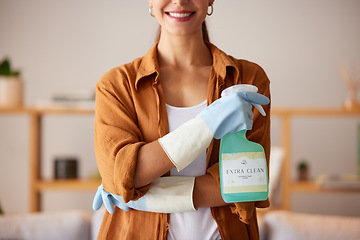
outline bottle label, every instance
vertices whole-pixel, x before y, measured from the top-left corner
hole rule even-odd
[[[267,176],[266,161],[264,152],[242,152],[240,153],[222,153],[222,167],[223,189],[223,193],[235,193],[258,192],[267,192]]]

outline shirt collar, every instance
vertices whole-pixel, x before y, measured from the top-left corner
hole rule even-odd
[[[206,42],[206,43],[210,50],[212,54],[213,58],[213,68],[215,73],[219,76],[218,83],[219,85],[223,85],[225,82],[225,80],[227,73],[233,69],[236,73],[236,75],[235,79],[237,79],[239,75],[239,71],[237,66],[235,62],[231,57],[221,50],[214,45],[208,42]]]
[[[138,86],[140,81],[153,74],[157,75],[154,79],[154,83],[156,83],[158,78],[157,77],[159,72],[159,69],[157,55],[157,44],[158,46],[157,42],[146,54],[146,55],[142,57],[140,65],[136,74],[135,86],[136,90],[138,90]]]
[[[137,91],[138,89],[139,82],[154,74],[157,74],[153,79],[155,85],[158,81],[159,69],[157,54],[157,47],[158,43],[156,43],[144,56],[141,61],[138,71],[137,70],[135,85]],[[205,43],[209,48],[212,54],[213,58],[213,67],[214,71],[219,77],[220,85],[224,84],[225,79],[226,75],[229,70],[228,67],[235,69],[238,77],[239,73],[237,67],[234,61],[225,53],[219,49],[214,45],[208,42]]]

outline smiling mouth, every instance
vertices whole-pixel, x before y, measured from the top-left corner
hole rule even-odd
[[[166,14],[174,18],[187,18],[194,14],[196,13],[194,12],[186,12],[182,13],[176,12],[166,12]]]

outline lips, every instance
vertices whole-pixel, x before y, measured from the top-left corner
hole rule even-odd
[[[195,13],[196,12],[184,11],[172,11],[170,12],[165,12],[168,16],[174,20],[183,21],[189,20]]]
[[[184,18],[188,17],[193,13],[182,13],[170,12],[168,13],[171,17],[180,18]]]

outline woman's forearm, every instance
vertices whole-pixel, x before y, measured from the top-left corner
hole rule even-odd
[[[227,205],[222,198],[220,189],[215,179],[209,174],[206,174],[195,178],[195,183],[193,196],[194,204],[196,208],[211,207],[217,207]]]
[[[139,149],[136,168],[134,178],[134,187],[139,188],[149,184],[164,174],[172,169],[174,165],[170,160],[157,140],[156,141],[146,144]],[[220,189],[214,178],[210,174],[206,174],[195,178],[193,197],[195,207],[199,208],[206,207],[215,207],[227,205],[222,198],[221,195]]]
[[[174,165],[168,157],[161,146],[158,141],[156,141],[143,145],[139,150],[137,160],[137,164],[134,177],[134,187],[139,188],[151,183],[155,180],[160,177],[174,167]]]

